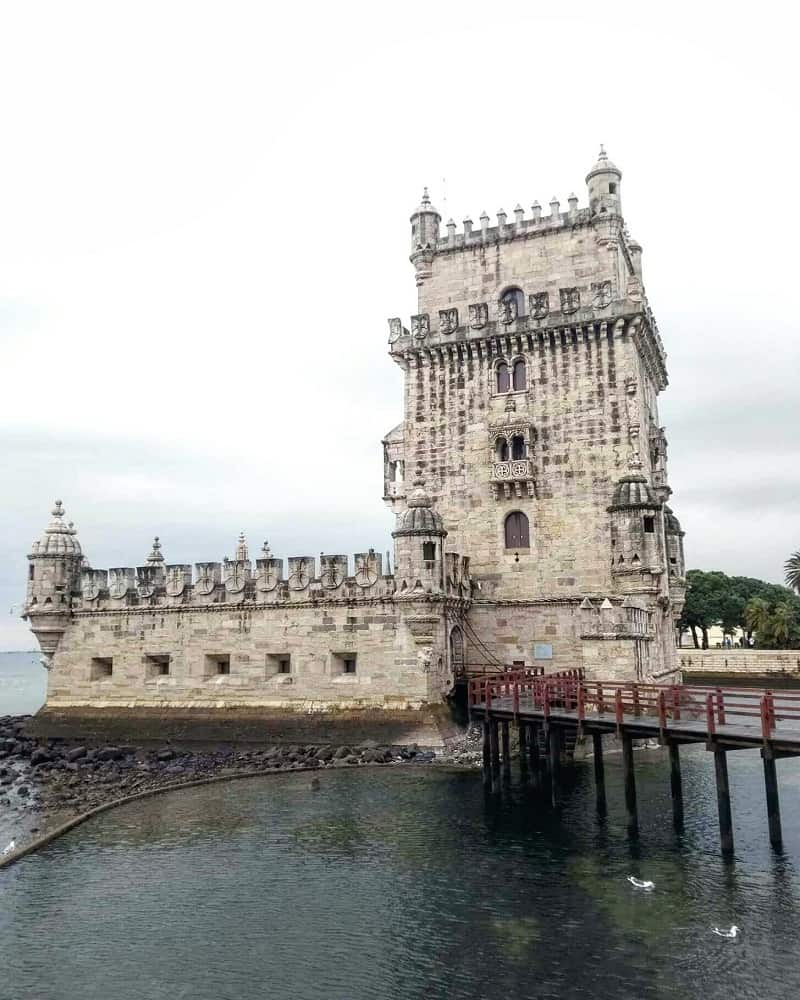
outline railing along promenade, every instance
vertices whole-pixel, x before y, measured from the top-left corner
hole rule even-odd
[[[520,765],[525,779],[532,768],[534,779],[549,778],[553,804],[557,806],[561,795],[560,764],[568,737],[592,736],[597,806],[604,813],[606,807],[602,736],[613,733],[621,741],[628,828],[635,833],[638,827],[633,745],[634,739],[656,739],[669,750],[673,819],[678,830],[683,826],[683,801],[679,745],[702,742],[714,758],[722,852],[733,852],[733,829],[726,753],[739,749],[760,749],[763,764],[769,833],[772,846],[779,848],[782,841],[776,759],[800,755],[800,693],[762,689],[586,680],[580,670],[544,675],[523,669],[471,679],[468,691],[471,718],[482,720],[484,781],[493,792],[510,776],[510,723],[518,726]]]

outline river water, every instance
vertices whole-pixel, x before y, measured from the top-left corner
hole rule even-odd
[[[729,864],[719,856],[712,759],[699,746],[683,751],[686,829],[679,837],[672,828],[666,759],[657,751],[636,753],[641,829],[638,843],[627,839],[619,761],[607,756],[608,817],[596,817],[590,762],[567,767],[568,788],[559,814],[534,794],[514,787],[495,802],[485,797],[479,773],[404,767],[325,771],[316,791],[307,772],[218,784],[155,797],[105,813],[0,874],[0,997],[4,1000],[441,1000],[571,997],[775,999],[798,995],[800,972],[796,961],[800,920],[800,760],[779,762],[786,846],[781,856],[769,849],[759,755],[745,750],[729,755],[737,855]],[[735,941],[716,937],[711,928],[736,924],[743,930]],[[652,894],[633,890],[628,874],[655,881]]]

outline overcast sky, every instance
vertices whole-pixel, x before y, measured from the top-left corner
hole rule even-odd
[[[623,208],[631,233],[644,245],[644,281],[668,352],[670,386],[659,404],[668,435],[673,505],[685,528],[688,565],[781,580],[783,559],[799,547],[800,439],[797,428],[798,147],[797,26],[778,6],[760,2],[746,18],[732,5],[671,4],[663,16],[643,4],[408,2],[397,4],[46,3],[0,3],[0,280],[2,504],[0,567],[0,649],[32,648],[33,642],[15,607],[23,598],[27,553],[60,496],[93,566],[140,565],[158,532],[168,561],[191,562],[231,556],[239,530],[247,532],[253,556],[265,537],[280,556],[388,548],[392,520],[382,503],[381,436],[401,419],[401,372],[387,359],[387,317],[416,311],[408,218],[426,183],[445,220],[539,203],[574,192],[586,203],[585,177],[602,141],[622,171]]]

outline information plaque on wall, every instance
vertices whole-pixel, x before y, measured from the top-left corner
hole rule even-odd
[[[553,649],[552,644],[542,643],[535,643],[533,655],[534,660],[551,660],[553,657]]]

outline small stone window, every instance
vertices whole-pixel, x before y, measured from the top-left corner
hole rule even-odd
[[[34,572],[35,568],[33,563],[32,562],[29,564],[28,577],[29,581],[34,579]]]
[[[90,672],[91,680],[96,681],[106,679],[111,677],[113,673],[113,657],[96,657],[91,659],[91,668]]]
[[[612,194],[616,194],[617,192],[617,184],[614,182],[610,182],[608,188],[609,186],[609,193]]]
[[[357,674],[357,656],[354,652],[348,651],[340,653],[335,653],[331,654],[331,672],[333,676],[352,676]]]
[[[655,532],[655,518],[652,516],[644,516],[643,520],[644,532],[651,534]]]
[[[529,523],[527,516],[522,511],[513,511],[506,517],[504,529],[505,531],[505,545],[506,549],[526,549],[530,547]]]
[[[152,677],[168,676],[170,673],[170,654],[151,654],[144,657],[147,677]]]
[[[429,562],[434,561],[436,557],[436,543],[428,541],[423,543],[423,559]]]
[[[515,435],[512,439],[511,454],[512,460],[522,460],[526,457],[525,452],[525,441],[523,436],[519,435]]]
[[[509,449],[507,440],[503,437],[497,439],[495,451],[497,461],[502,462],[508,461],[509,457]]]
[[[292,671],[291,666],[291,655],[288,653],[276,653],[274,654],[267,654],[266,659],[267,672],[268,676],[281,675],[290,675]]]
[[[231,659],[230,654],[207,654],[205,658],[205,668],[207,676],[221,676],[230,674]]]
[[[519,359],[514,362],[513,369],[513,387],[514,391],[520,391],[526,389],[526,369],[525,360]]]
[[[498,393],[507,393],[510,389],[510,378],[508,365],[504,362],[500,362],[496,368],[496,385]]]

